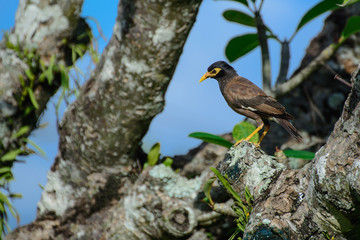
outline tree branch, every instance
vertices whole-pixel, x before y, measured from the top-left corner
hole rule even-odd
[[[323,50],[321,52],[318,57],[311,61],[309,65],[302,69],[302,70],[287,81],[281,84],[282,85],[277,85],[273,91],[275,96],[275,97],[279,97],[288,93],[294,89],[304,81],[315,71],[326,61],[330,59],[339,47],[339,44],[331,44]]]
[[[276,81],[276,85],[278,85],[284,83],[287,79],[288,69],[289,71],[290,54],[289,41],[284,40],[286,41],[281,42],[281,60],[279,73],[278,77]]]
[[[262,70],[263,86],[263,90],[268,94],[270,94],[271,90],[271,73],[270,56],[268,47],[268,43],[266,33],[266,28],[262,20],[260,13],[257,10],[255,13],[255,23],[257,28],[259,43],[261,48],[262,64]]]

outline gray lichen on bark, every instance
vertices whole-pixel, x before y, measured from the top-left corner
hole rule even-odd
[[[116,213],[116,217],[127,224],[116,225],[111,227],[113,233],[126,233],[128,234],[122,236],[118,234],[119,239],[151,239],[153,238],[162,239],[166,236],[176,238],[180,238],[191,234],[194,228],[198,226],[198,222],[197,218],[200,211],[193,207],[193,203],[197,196],[203,183],[207,179],[209,172],[205,172],[200,176],[194,179],[187,179],[176,173],[170,168],[161,164],[151,169],[144,171],[135,183],[133,190],[126,195],[121,202],[119,209],[126,209],[125,211]]]
[[[261,149],[257,149],[253,144],[247,142],[243,142],[237,146],[230,149],[222,162],[217,166],[223,176],[228,176],[228,180],[232,183],[237,183],[235,190],[238,192],[244,191],[246,185],[256,199],[265,193],[269,189],[270,185],[286,167],[282,164],[277,162],[275,158],[264,153]]]
[[[60,77],[56,75],[51,86],[46,82],[39,83],[36,78],[33,90],[36,99],[39,104],[39,108],[34,110],[34,114],[25,116],[23,113],[24,109],[20,109],[19,99],[21,98],[22,87],[19,79],[22,78],[24,82],[28,82],[27,76],[24,71],[29,69],[29,63],[19,57],[15,50],[7,48],[7,41],[21,50],[25,50],[29,51],[35,48],[35,54],[41,58],[45,65],[48,64],[51,56],[55,56],[56,62],[63,62],[66,67],[66,47],[63,46],[62,39],[73,39],[75,29],[79,30],[78,34],[82,34],[79,25],[85,26],[79,15],[81,11],[82,0],[74,1],[70,4],[51,4],[51,1],[28,1],[24,0],[19,2],[19,6],[16,14],[15,25],[14,29],[8,34],[8,38],[4,38],[0,45],[0,85],[2,90],[0,92],[0,104],[1,108],[0,123],[0,138],[3,144],[2,150],[8,151],[19,146],[18,139],[11,138],[11,135],[25,125],[31,129],[35,128],[38,119],[46,106],[49,99],[56,91],[60,84]],[[74,11],[69,11],[71,7]]]
[[[15,19],[16,24],[9,39],[13,44],[20,42],[21,44],[30,48],[36,48],[41,55],[45,58],[45,56],[49,57],[53,54],[59,53],[59,47],[61,47],[61,40],[64,38],[68,38],[72,33],[73,28],[77,25],[81,11],[83,0],[65,1],[61,1],[57,4],[53,4],[52,1],[26,1],[24,0],[19,2],[19,4]]]
[[[249,188],[255,198],[255,204],[248,224],[245,231],[244,239],[257,239],[262,236],[283,239],[322,239],[324,231],[338,239],[355,239],[360,236],[359,227],[359,186],[360,144],[359,132],[360,126],[360,86],[360,76],[353,84],[353,88],[345,104],[343,112],[326,144],[317,152],[314,160],[300,170],[289,170],[278,164],[271,164],[272,157],[268,156],[248,143],[242,143],[236,148],[230,150],[226,158],[218,166],[223,175],[227,175],[234,188],[240,193],[247,184],[254,187]],[[266,176],[265,179],[271,179],[270,186],[259,180],[259,176]],[[264,187],[264,191],[259,194],[260,185]],[[255,174],[252,169],[256,169]],[[276,173],[271,176],[271,172]],[[258,164],[259,160],[263,163]]]
[[[40,217],[53,214],[64,219],[76,213],[69,210],[70,215],[64,214],[64,210],[71,209],[75,206],[89,206],[82,210],[85,215],[90,214],[95,200],[109,191],[115,191],[122,186],[134,181],[134,177],[138,172],[136,164],[136,152],[139,147],[139,143],[146,132],[152,118],[164,108],[164,95],[180,55],[187,36],[195,19],[200,1],[173,2],[163,1],[120,1],[117,20],[114,29],[114,33],[90,79],[85,85],[79,97],[69,108],[60,124],[60,151],[51,172],[40,203]],[[118,179],[114,185],[110,186],[103,182],[89,181],[90,177],[98,174],[107,182],[116,175]],[[48,204],[54,200],[59,203],[66,202],[60,209],[57,204]],[[67,189],[64,193],[61,188]],[[120,195],[115,192],[114,196]]]

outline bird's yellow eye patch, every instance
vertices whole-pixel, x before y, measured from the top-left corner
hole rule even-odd
[[[214,69],[208,72],[203,75],[199,82],[201,82],[206,79],[209,78],[215,77],[222,69],[220,68],[214,68]]]
[[[215,76],[223,69],[220,68],[214,68],[211,72],[211,74],[215,74]]]

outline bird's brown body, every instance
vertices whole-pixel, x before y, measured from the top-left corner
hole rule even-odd
[[[267,95],[258,87],[247,79],[239,76],[233,68],[225,62],[220,61],[213,64],[208,68],[208,72],[202,77],[200,81],[210,77],[218,80],[221,92],[229,106],[236,112],[247,117],[255,120],[258,124],[258,128],[244,140],[248,140],[255,134],[264,127],[264,131],[258,142],[258,146],[270,128],[269,120],[273,120],[284,127],[289,133],[289,134],[298,139],[302,138],[296,129],[288,120],[293,119],[293,116],[286,112],[285,108],[272,97]]]

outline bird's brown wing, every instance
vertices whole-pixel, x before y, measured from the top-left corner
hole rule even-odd
[[[254,84],[245,78],[239,77],[229,82],[224,89],[224,96],[229,105],[235,110],[240,108],[249,110],[261,116],[268,117],[283,117],[291,120],[291,115],[287,114],[284,107],[273,98],[267,95],[259,88]]]

